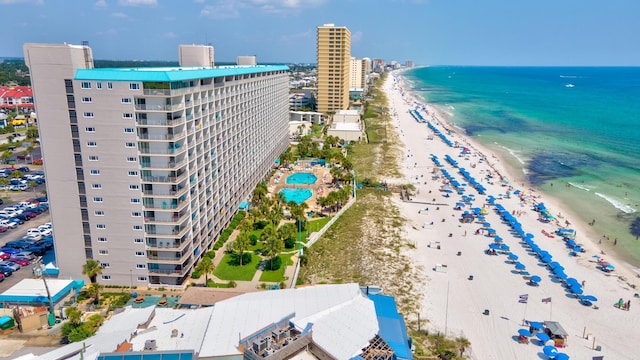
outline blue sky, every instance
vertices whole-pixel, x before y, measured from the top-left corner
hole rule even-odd
[[[237,55],[256,55],[259,62],[315,62],[315,45],[316,27],[325,23],[347,26],[352,34],[352,56],[404,61],[411,58],[418,65],[640,65],[640,41],[636,38],[640,32],[640,1],[635,0],[358,0],[0,0],[0,12],[3,16],[5,36],[0,47],[0,56],[22,56],[22,45],[26,42],[80,43],[83,39],[89,41],[96,59],[177,60],[177,45],[183,43],[212,43],[217,61],[234,61]]]

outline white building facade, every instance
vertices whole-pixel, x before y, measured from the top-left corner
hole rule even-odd
[[[94,69],[91,49],[87,46],[40,44],[25,44],[25,61],[30,69],[39,118],[39,126],[55,240],[56,258],[61,277],[81,277],[82,265],[91,257],[104,265],[100,281],[103,285],[182,285],[199,260],[227,226],[241,203],[268,172],[275,160],[288,146],[288,70],[287,66],[211,67],[213,48],[204,46],[181,53],[181,60],[196,67],[123,69]]]

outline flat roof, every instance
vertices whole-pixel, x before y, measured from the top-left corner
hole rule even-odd
[[[15,302],[33,302],[48,303],[48,299],[46,289],[42,279],[23,279],[0,295],[0,301]],[[72,280],[52,279],[47,278],[46,280],[52,299],[55,303],[62,298],[75,287],[79,289],[84,285],[83,281]]]
[[[178,67],[122,68],[104,68],[82,69],[77,69],[74,79],[79,80],[110,81],[170,82],[239,75],[251,74],[278,71],[288,71],[289,67],[285,65],[259,65],[255,66],[233,66],[207,67]]]
[[[182,306],[197,305],[211,306],[216,304],[218,302],[246,293],[246,291],[231,289],[207,288],[204,287],[190,286],[179,299],[178,304]]]
[[[359,123],[347,123],[337,122],[332,124],[332,126],[328,129],[329,131],[333,130],[338,131],[361,131]]]

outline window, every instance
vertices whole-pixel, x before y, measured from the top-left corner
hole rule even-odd
[[[127,157],[127,161],[130,162],[137,162],[137,158],[135,157]]]
[[[101,203],[103,202],[103,198],[101,197],[94,197],[93,200],[93,202],[97,203]]]
[[[145,256],[145,252],[143,251],[136,251],[135,254],[135,256]]]
[[[131,215],[133,217],[141,217],[141,213],[139,212],[132,212]]]
[[[128,171],[128,176],[138,176],[138,171],[135,171],[131,170],[133,171]]]
[[[82,97],[82,102],[85,103],[92,103],[92,98],[90,97]]]
[[[142,230],[142,226],[140,225],[134,225],[133,228],[133,230]]]
[[[134,129],[132,128],[124,128],[124,133],[133,133],[134,131]]]
[[[92,185],[92,189],[102,189],[102,185],[100,184],[95,183],[93,184]]]
[[[99,264],[101,265],[103,269],[110,268],[110,263],[106,263],[102,262]]]
[[[94,212],[95,216],[104,216],[105,214],[103,210],[97,210]]]
[[[98,237],[97,241],[100,242],[107,242],[107,238],[105,237]]]
[[[127,104],[132,103],[132,99],[130,98],[122,98],[121,101],[122,104]]]
[[[84,89],[91,89],[91,83],[89,82],[82,82],[81,84],[81,88]]]
[[[100,158],[96,155],[91,155],[88,157],[89,161],[98,161],[99,159]]]
[[[107,87],[109,90],[113,89],[113,83],[111,82],[107,82]]]
[[[96,147],[97,145],[98,144],[94,141],[88,141],[87,144],[88,147]]]
[[[83,115],[85,118],[92,118],[94,117],[94,113],[92,112],[84,112]]]
[[[144,241],[144,239],[140,238],[135,238],[134,241],[134,243],[143,243]]]
[[[102,84],[101,82],[97,82],[96,85],[97,89],[102,89]]]
[[[99,254],[102,255],[108,255],[108,250],[104,249],[103,250],[99,250]]]
[[[136,268],[139,269],[146,269],[146,264],[136,264]]]
[[[133,118],[133,114],[131,113],[123,113],[123,119],[131,119]]]
[[[129,189],[132,190],[137,190],[139,189],[139,185],[129,185]]]
[[[147,281],[147,277],[145,276],[138,276],[137,279],[138,281],[145,282]]]
[[[140,199],[138,198],[131,198],[130,201],[131,204],[138,204],[140,203]]]
[[[131,142],[126,142],[125,145],[125,147],[130,148],[135,148],[135,143]]]
[[[102,280],[106,280],[109,281],[111,280],[111,276],[109,275],[103,275],[101,276]]]
[[[100,175],[100,170],[96,169],[92,169],[91,171],[90,169],[90,174],[93,175]]]
[[[106,225],[104,224],[97,224],[96,227],[98,229],[106,229]]]
[[[139,90],[140,88],[140,84],[138,83],[130,83],[129,86],[130,86],[130,90]]]
[[[96,131],[95,127],[86,127],[85,130],[86,132],[91,133],[95,133]]]

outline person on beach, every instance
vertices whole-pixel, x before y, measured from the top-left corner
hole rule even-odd
[[[628,300],[626,304],[626,310],[628,311],[630,310],[630,306],[631,300]]]

